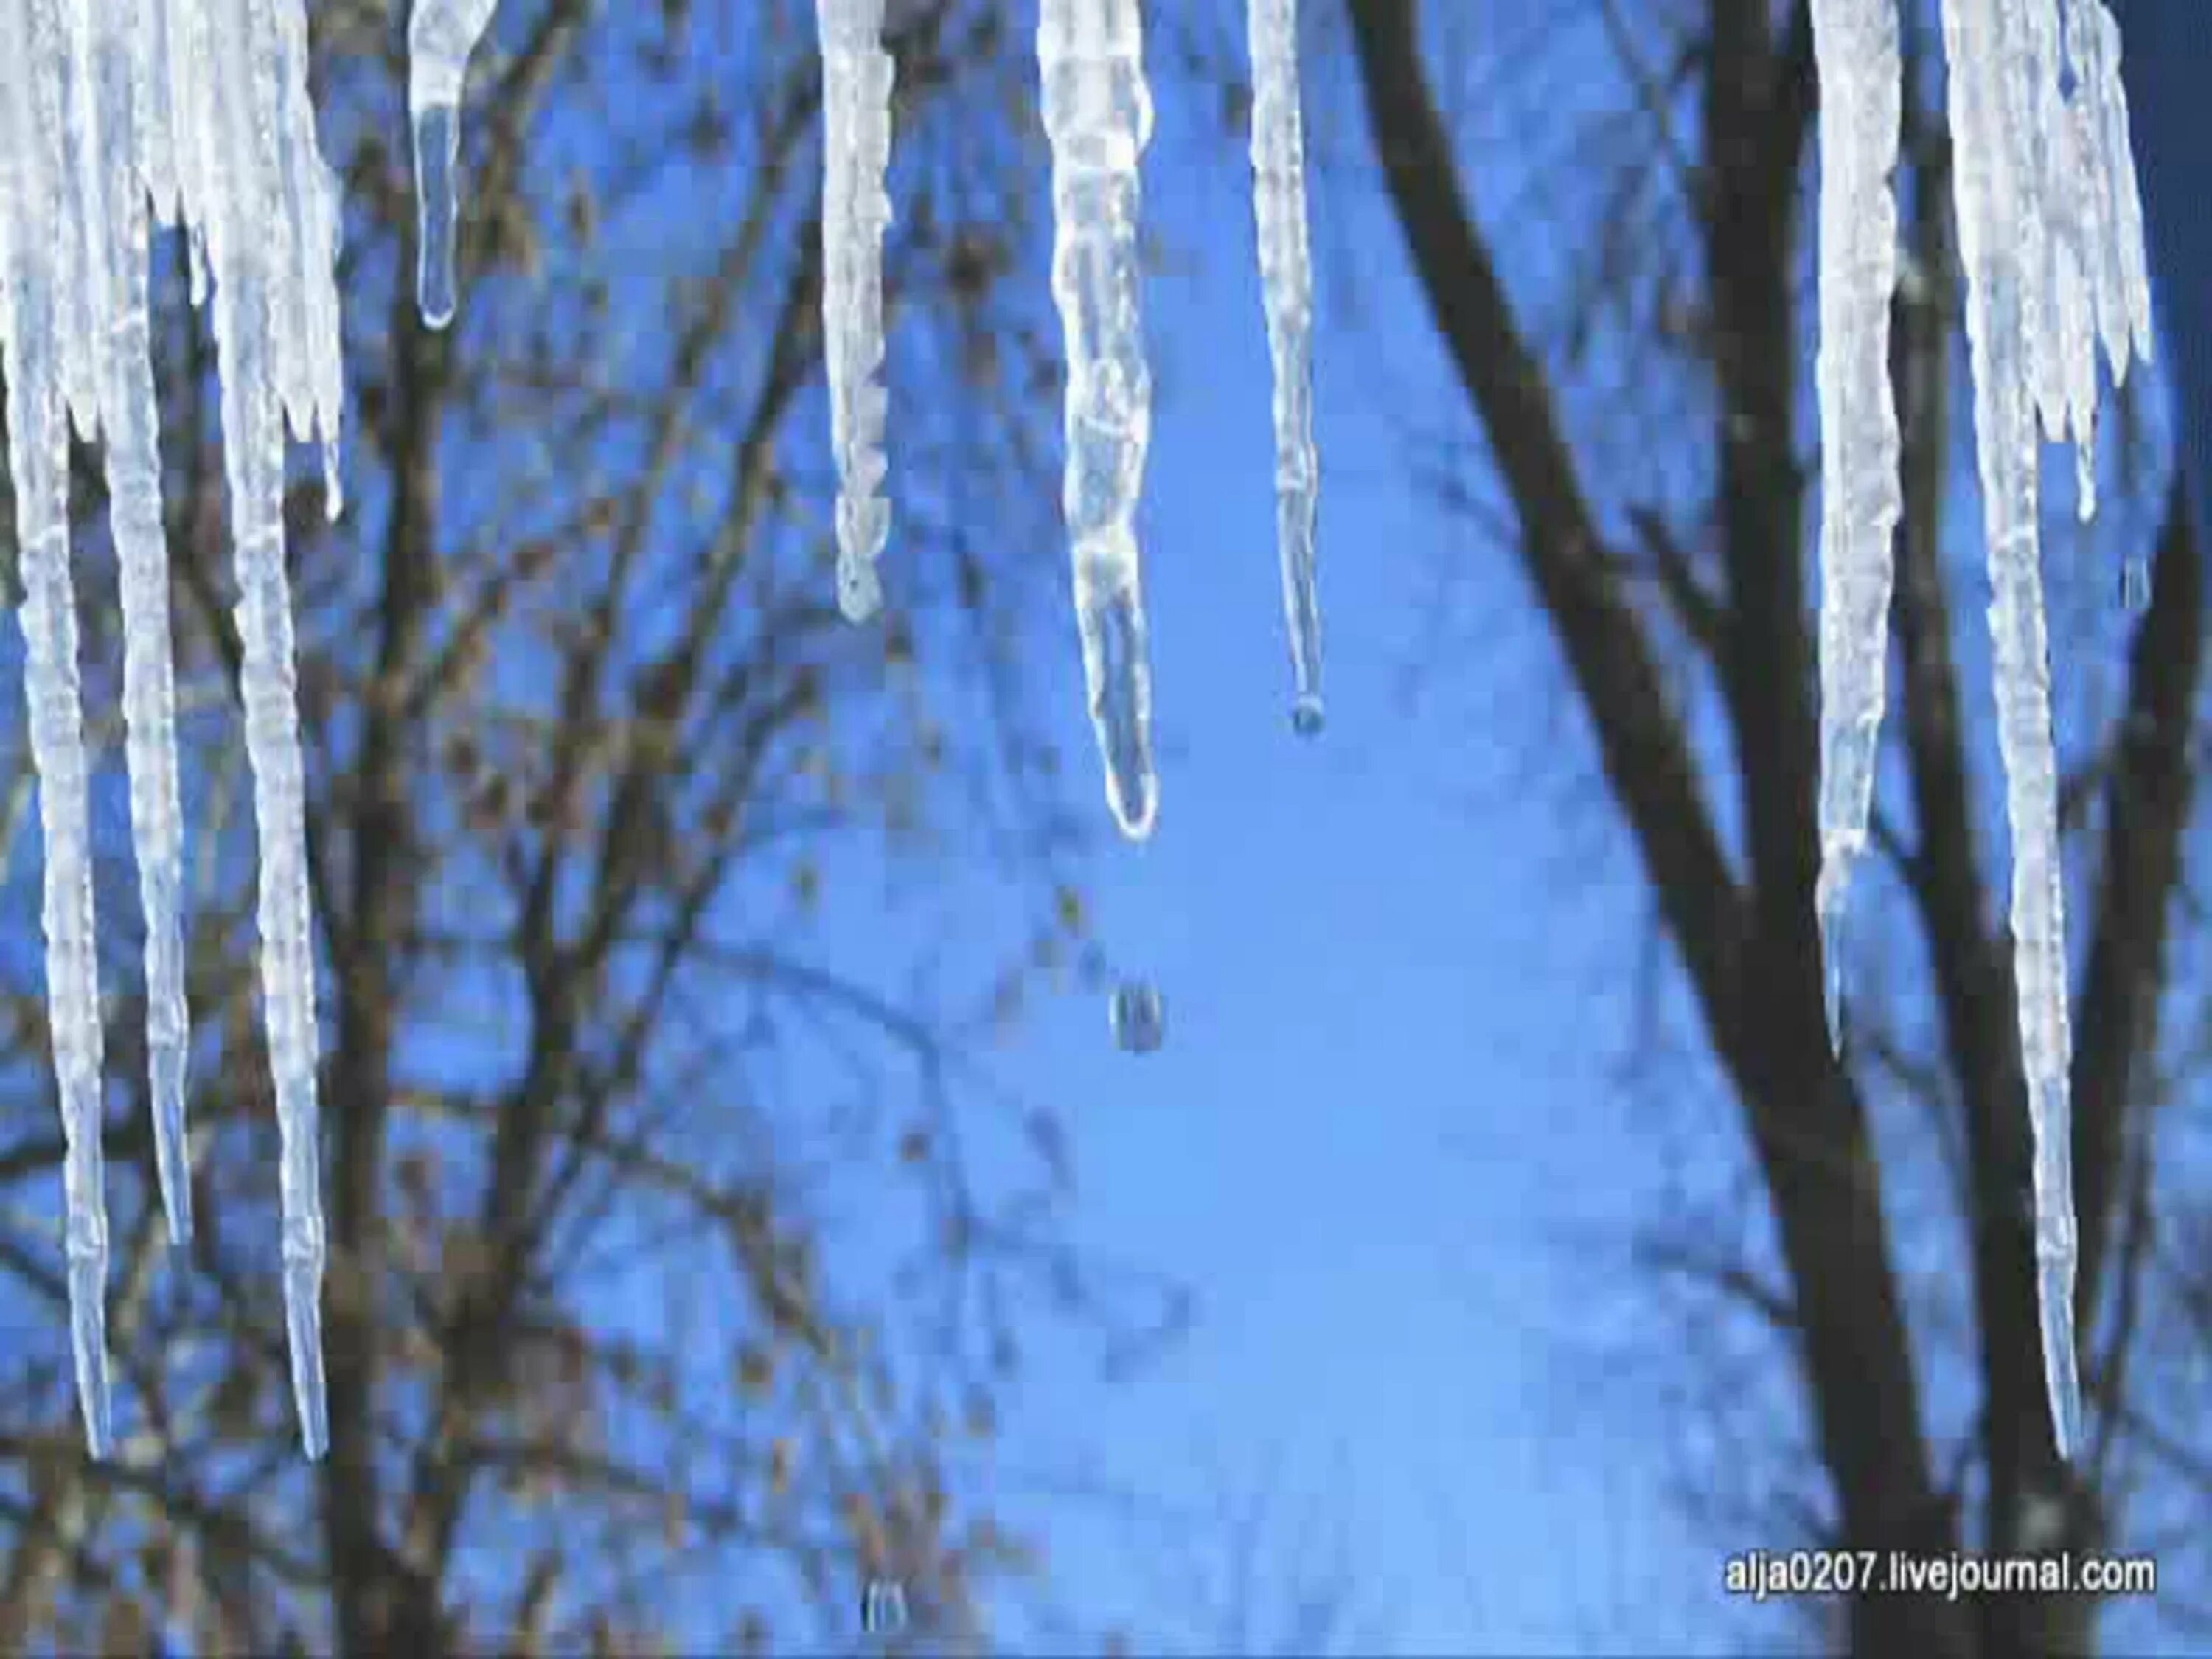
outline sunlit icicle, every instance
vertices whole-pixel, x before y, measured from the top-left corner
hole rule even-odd
[[[415,157],[418,219],[418,304],[425,324],[441,330],[450,323],[457,307],[459,185],[458,179],[460,108],[469,58],[495,12],[497,0],[414,0],[409,30],[409,105]]]
[[[1151,386],[1139,313],[1139,162],[1152,127],[1152,106],[1144,71],[1139,0],[1042,0],[1038,37],[1043,115],[1052,156],[1054,233],[1052,283],[1066,349],[1064,513],[1071,544],[1074,598],[1091,714],[1104,765],[1109,802],[1125,836],[1146,837],[1156,822],[1159,794],[1151,741],[1151,675],[1135,520],[1149,439]]]
[[[1815,900],[1825,963],[1824,988],[1831,1043],[1840,1049],[1843,995],[1839,965],[1844,901],[1852,866],[1865,843],[1882,716],[1895,529],[1901,513],[1899,429],[1888,374],[1891,300],[1897,283],[1897,213],[1891,183],[1899,141],[1900,69],[1897,0],[1814,0],[1812,14],[1820,76],[1819,317],[1818,393],[1823,450],[1820,623],[1820,832],[1822,863]]]
[[[1258,259],[1272,361],[1279,556],[1294,676],[1293,726],[1304,736],[1319,732],[1325,717],[1322,688],[1322,621],[1317,586],[1316,547],[1319,465],[1313,432],[1313,276],[1307,216],[1297,0],[1248,0],[1248,35],[1254,86],[1250,143]]]
[[[2069,240],[2068,283],[2061,319],[2077,469],[2079,516],[2086,521],[2095,511],[2094,413],[2097,397],[2096,355],[2100,343],[2116,386],[2124,385],[2132,362],[2151,360],[2151,307],[2144,231],[2131,151],[2126,99],[2119,72],[2121,45],[2118,25],[2102,0],[2063,0],[2063,43],[2073,84],[2057,112],[2057,166],[2047,186],[2056,199],[2053,218]]]
[[[144,919],[148,1055],[157,1170],[172,1242],[184,1243],[192,1231],[185,1092],[189,1033],[181,931],[183,860],[167,553],[158,424],[149,319],[149,216],[138,114],[146,86],[137,56],[135,8],[70,0],[70,181],[75,185],[77,268],[71,285],[79,301],[85,401],[75,410],[81,432],[102,440],[110,521],[120,569],[131,823]]]
[[[339,183],[320,154],[309,88],[309,47],[306,12],[301,0],[270,0],[274,52],[259,60],[274,76],[273,88],[264,81],[259,95],[268,99],[276,128],[279,204],[273,228],[280,239],[275,343],[279,362],[280,395],[293,436],[320,449],[326,518],[335,522],[343,505],[338,460],[343,373],[340,301],[334,274],[339,251]]]
[[[878,493],[885,475],[886,392],[875,378],[884,354],[881,245],[891,212],[885,183],[890,152],[894,63],[882,44],[884,0],[817,0],[825,128],[822,231],[823,261],[823,313],[839,494],[836,512],[838,599],[844,616],[857,623],[876,613],[883,597],[877,564],[888,538],[890,509]]]
[[[0,0],[0,368],[4,368],[9,453],[23,605],[28,728],[39,789],[44,857],[42,913],[52,1040],[64,1135],[65,1250],[74,1358],[80,1407],[92,1455],[104,1458],[112,1444],[104,1304],[108,1253],[101,1117],[102,1030],[97,973],[88,800],[88,765],[82,730],[75,605],[70,568],[69,450],[64,332],[71,319],[58,260],[69,243],[64,142],[68,35],[56,0]]]
[[[2045,1370],[2057,1449],[2069,1457],[2081,1441],[2081,1407],[2072,1302],[2077,1250],[2070,1172],[2069,1026],[2051,689],[2039,553],[2038,364],[2031,333],[2038,320],[2041,207],[2031,122],[2035,91],[2025,71],[2037,60],[2016,0],[1945,0],[1944,20],[1954,150],[1954,196],[1965,270],[1978,467],[1984,502],[1998,729],[2013,844],[2011,913],[2019,1018],[2033,1144],[2033,1203]]]
[[[307,883],[305,805],[283,518],[286,368],[304,345],[279,338],[276,327],[313,308],[289,296],[293,284],[329,283],[331,247],[322,247],[320,270],[289,260],[317,239],[286,228],[285,144],[313,146],[313,130],[279,119],[277,91],[286,53],[273,14],[301,0],[209,0],[207,115],[210,129],[206,231],[222,386],[221,402],[242,655],[240,676],[260,852],[258,909],[263,996],[279,1126],[283,1272],[295,1395],[307,1454],[319,1457],[328,1441],[319,1312],[325,1249],[319,1182],[315,971]],[[312,427],[312,410],[293,410],[295,426]]]

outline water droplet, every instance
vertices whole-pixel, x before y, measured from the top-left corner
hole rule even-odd
[[[2140,557],[2130,557],[2125,562],[2121,574],[2119,591],[2121,607],[2130,614],[2140,614],[2148,607],[2150,592],[2149,571],[2147,562]]]
[[[1117,1046],[1132,1054],[1149,1053],[1158,1049],[1164,1040],[1164,1001],[1157,988],[1144,981],[1124,981],[1115,987],[1110,1000],[1109,1020]]]
[[[1291,716],[1292,729],[1299,736],[1310,738],[1318,736],[1325,726],[1325,714],[1322,701],[1317,694],[1301,694],[1295,702]]]

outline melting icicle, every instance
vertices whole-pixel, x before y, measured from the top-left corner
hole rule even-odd
[[[1109,1002],[1109,1023],[1117,1047],[1128,1053],[1145,1054],[1157,1051],[1165,1040],[1165,1015],[1164,1000],[1156,988],[1143,980],[1130,980],[1116,984]]]
[[[1890,182],[1898,152],[1901,97],[1896,0],[1814,0],[1813,19],[1820,76],[1818,392],[1824,447],[1820,636],[1821,772],[1819,805],[1822,864],[1815,900],[1824,957],[1824,988],[1830,1044],[1841,1053],[1841,934],[1845,895],[1854,862],[1864,847],[1884,702],[1887,620],[1893,577],[1893,538],[1901,512],[1898,427],[1888,377],[1889,310],[1897,277],[1895,204]]]
[[[1053,285],[1067,356],[1064,422],[1066,456],[1062,503],[1071,543],[1074,596],[1091,714],[1105,769],[1109,802],[1125,836],[1141,839],[1152,832],[1159,803],[1151,740],[1151,678],[1134,518],[1149,440],[1151,386],[1142,337],[1137,240],[1139,156],[1150,137],[1153,111],[1144,73],[1139,0],[1042,0],[1037,38],[1044,122],[1051,148],[1054,217]]]
[[[2034,1149],[2035,1234],[2045,1374],[2057,1444],[2063,1455],[2077,1443],[2079,1408],[2071,1313],[2074,1261],[2064,1083],[2070,1046],[2061,930],[2056,782],[2044,614],[2038,562],[2036,368],[2030,356],[2039,220],[2032,160],[2014,139],[2024,126],[2018,43],[2008,38],[2008,17],[1996,0],[1946,0],[1944,15],[1956,158],[1954,186],[1962,254],[1968,278],[1967,322],[1974,392],[1977,459],[1984,507],[1999,731],[2013,844],[2012,916],[2019,1009]]]
[[[497,0],[416,0],[410,15],[409,102],[415,157],[418,217],[418,303],[424,323],[434,330],[448,325],[457,308],[458,179],[460,109],[468,60],[496,9]]]
[[[159,1180],[172,1241],[182,1244],[191,1234],[190,1166],[186,1151],[185,1090],[189,1032],[181,935],[182,846],[165,529],[161,510],[157,405],[152,373],[148,306],[149,226],[140,114],[144,89],[131,18],[113,8],[73,0],[68,60],[70,179],[76,191],[76,268],[71,284],[79,311],[69,349],[81,357],[73,400],[77,426],[88,439],[102,438],[111,525],[120,568],[131,818],[144,919],[149,1082]]]
[[[1968,287],[1967,320],[1974,385],[1978,465],[1984,503],[1999,730],[2014,848],[2012,915],[2020,1023],[2033,1140],[2034,1224],[2046,1383],[2061,1455],[2081,1443],[2073,1307],[2076,1248],[2070,1164],[2070,1036],[2047,645],[2038,546],[2038,429],[2089,447],[2095,388],[2094,353],[2100,338],[2119,380],[2131,355],[2148,356],[2149,302],[2124,101],[2119,85],[2118,29],[2100,0],[2063,0],[2074,94],[2062,99],[2057,0],[1945,0],[1944,21],[1957,158],[1954,189]]]
[[[889,536],[890,508],[878,493],[885,475],[886,392],[874,379],[884,353],[881,270],[883,234],[891,213],[884,183],[890,153],[893,60],[882,46],[884,0],[817,0],[825,112],[823,313],[828,362],[833,434],[840,485],[836,514],[839,605],[848,620],[862,622],[877,611],[883,598],[877,564]]]
[[[75,604],[70,568],[67,329],[75,297],[62,283],[71,229],[64,216],[68,46],[53,0],[0,0],[0,356],[4,356],[9,462],[16,502],[29,735],[37,775],[44,850],[42,912],[52,1036],[64,1139],[67,1283],[79,1403],[92,1455],[106,1457],[112,1442],[104,1303],[108,1255],[101,1132],[102,1030],[97,977],[85,751],[82,734]]]
[[[1294,673],[1293,728],[1302,736],[1317,736],[1325,722],[1321,686],[1322,624],[1316,580],[1316,526],[1319,466],[1312,428],[1312,269],[1308,240],[1296,0],[1249,0],[1248,32],[1254,87],[1250,146],[1259,262],[1273,369],[1279,556]]]
[[[319,1457],[327,1441],[319,1306],[325,1248],[319,1185],[314,961],[307,889],[304,800],[283,519],[286,414],[301,436],[334,441],[337,383],[335,185],[318,150],[306,96],[305,24],[300,0],[216,0],[197,10],[204,76],[193,118],[203,126],[199,152],[208,165],[187,189],[186,208],[205,228],[210,264],[242,660],[240,678],[260,845],[258,915],[263,995],[279,1125],[283,1272],[295,1395],[306,1452]]]

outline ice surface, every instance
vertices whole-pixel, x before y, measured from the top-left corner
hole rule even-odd
[[[1150,380],[1139,315],[1139,160],[1152,132],[1152,106],[1145,76],[1139,0],[1042,0],[1038,38],[1043,116],[1052,155],[1054,241],[1052,285],[1066,346],[1064,514],[1071,540],[1074,597],[1091,715],[1105,768],[1108,799],[1122,832],[1133,839],[1149,836],[1157,818],[1158,789],[1151,739],[1151,678],[1135,519],[1150,434]]]
[[[100,1036],[69,553],[67,420],[102,444],[121,575],[132,819],[147,923],[149,1043],[159,1173],[173,1237],[191,1228],[184,1112],[187,1023],[180,933],[181,842],[158,432],[148,314],[149,206],[190,235],[194,301],[213,310],[243,653],[242,688],[260,841],[261,975],[280,1130],[284,1293],[303,1443],[319,1455],[325,1437],[318,1307],[324,1250],[318,1176],[317,1042],[302,782],[283,514],[287,429],[320,446],[333,512],[341,387],[336,184],[318,149],[307,88],[307,33],[302,0],[0,0],[1,37],[18,47],[0,55],[0,202],[11,455],[23,565],[31,734],[40,786],[53,1041],[67,1140],[67,1244],[77,1364],[88,1437],[97,1454],[109,1438],[100,1304],[106,1249],[100,1189]]]
[[[1996,702],[2013,845],[2011,910],[2019,1018],[2033,1135],[2034,1231],[2046,1382],[2059,1451],[2069,1456],[2081,1438],[2073,1311],[2076,1248],[2070,1164],[2070,1042],[2055,751],[2038,537],[2039,434],[2070,434],[2086,453],[2092,441],[2097,344],[2106,346],[2117,380],[2148,343],[2148,296],[2114,24],[2100,0],[2064,0],[2065,44],[2073,52],[2071,97],[2062,96],[2058,0],[1946,0],[1944,18],[1955,150],[1954,193],[1968,284],[1967,318],[1990,574]]]
[[[2013,848],[2011,909],[2020,1024],[2034,1146],[2034,1218],[2046,1379],[2061,1454],[2079,1445],[2081,1412],[2073,1335],[2075,1228],[2071,1197],[2069,1012],[2055,752],[2038,532],[2041,437],[2075,444],[2077,506],[2085,519],[2095,509],[2094,422],[2100,344],[2117,382],[2149,349],[2150,301],[2115,22],[2101,0],[1943,0],[1955,205],[1967,282],[1966,315],[1990,576],[1996,697]],[[1864,847],[1882,709],[1893,537],[1899,513],[1896,428],[1887,374],[1887,306],[1896,278],[1895,210],[1887,180],[1895,160],[1899,100],[1896,0],[1814,0],[1821,101],[1820,404],[1823,441],[1820,873],[1816,892],[1832,1043],[1841,1038],[1839,936],[1851,863]]]
[[[1894,532],[1901,512],[1898,428],[1888,374],[1889,309],[1897,279],[1896,206],[1890,183],[1898,153],[1901,96],[1896,0],[1814,0],[1812,15],[1820,74],[1818,394],[1823,446],[1820,635],[1821,775],[1819,808],[1822,863],[1816,900],[1825,960],[1825,989],[1831,1044],[1841,1047],[1841,933],[1844,898],[1852,866],[1865,842],[1883,706]]]
[[[0,367],[5,368],[9,467],[15,492],[29,737],[37,775],[44,852],[42,916],[52,1041],[64,1135],[65,1251],[74,1359],[80,1407],[92,1455],[105,1457],[112,1442],[104,1303],[108,1253],[101,1113],[102,1024],[97,976],[85,750],[82,744],[75,601],[70,568],[69,404],[72,368],[70,330],[80,322],[70,263],[82,252],[66,173],[66,143],[84,143],[85,133],[64,134],[82,112],[70,91],[71,27],[58,0],[0,0]]]
[[[881,246],[890,211],[885,181],[890,150],[894,62],[882,46],[884,0],[817,0],[825,116],[823,312],[839,493],[836,512],[839,602],[844,616],[857,623],[877,611],[882,598],[877,564],[889,535],[890,507],[878,493],[885,475],[886,393],[875,378],[884,353]]]
[[[409,33],[409,104],[416,161],[418,217],[418,304],[425,323],[435,330],[448,325],[457,308],[458,179],[460,106],[469,58],[495,13],[497,0],[416,0],[410,14]]]
[[[327,1442],[318,1308],[325,1247],[319,1197],[314,957],[307,887],[305,805],[283,510],[287,412],[301,436],[335,437],[336,397],[335,265],[335,186],[319,153],[305,94],[305,24],[300,0],[205,0],[205,80],[195,113],[206,130],[200,149],[215,161],[198,182],[206,191],[194,218],[204,228],[210,272],[242,659],[241,685],[260,847],[261,981],[279,1127],[283,1273],[295,1401],[307,1453],[319,1457]]]
[[[135,9],[70,0],[67,72],[69,183],[75,198],[71,291],[78,311],[64,349],[79,358],[71,400],[76,425],[87,440],[102,440],[110,522],[118,560],[125,631],[125,702],[133,834],[144,921],[149,1079],[158,1174],[172,1240],[181,1244],[191,1235],[190,1167],[185,1139],[185,1085],[189,1035],[181,933],[182,835],[157,407],[151,364],[148,303],[149,220],[141,111],[145,92]]]
[[[1304,736],[1318,735],[1325,720],[1322,691],[1322,623],[1316,579],[1318,459],[1313,433],[1312,340],[1313,280],[1307,221],[1296,0],[1248,0],[1248,33],[1254,86],[1250,149],[1259,264],[1272,361],[1279,556],[1294,673],[1293,728]]]

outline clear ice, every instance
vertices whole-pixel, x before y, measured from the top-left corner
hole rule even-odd
[[[327,1442],[319,1299],[326,1249],[319,1197],[314,955],[307,885],[304,794],[283,518],[287,416],[300,437],[335,444],[340,363],[333,270],[337,250],[337,184],[319,155],[307,95],[305,13],[297,0],[171,0],[187,12],[204,75],[196,78],[191,118],[204,136],[194,149],[210,166],[182,183],[185,213],[204,228],[222,386],[221,403],[243,660],[242,695],[260,844],[261,983],[279,1127],[283,1292],[296,1407],[307,1455],[320,1456]]]
[[[409,107],[415,159],[418,222],[417,304],[426,325],[441,330],[451,322],[458,305],[459,148],[461,103],[469,58],[496,10],[497,0],[414,0],[409,26]]]
[[[1319,466],[1313,432],[1313,280],[1307,218],[1297,0],[1248,0],[1248,36],[1254,87],[1250,146],[1258,258],[1272,362],[1279,554],[1294,677],[1293,728],[1303,736],[1318,735],[1325,720],[1322,689],[1322,620],[1317,588],[1316,543]]]
[[[0,358],[4,357],[9,454],[22,584],[28,730],[38,781],[44,852],[42,913],[52,1041],[64,1135],[65,1251],[76,1381],[89,1450],[104,1458],[112,1443],[103,1302],[108,1256],[102,1140],[102,1027],[97,975],[85,748],[82,741],[75,601],[70,573],[69,422],[72,392],[84,398],[84,343],[69,343],[80,322],[83,221],[94,217],[69,186],[67,147],[89,142],[76,89],[78,17],[64,15],[59,0],[0,0]]]
[[[1901,89],[1897,0],[1813,0],[1812,16],[1822,73],[1820,112],[1818,404],[1826,457],[1822,473],[1820,636],[1821,772],[1819,805],[1822,860],[1816,899],[1824,960],[1824,986],[1831,1045],[1840,1048],[1842,908],[1853,862],[1864,847],[1882,712],[1894,532],[1901,511],[1898,431],[1888,373],[1889,310],[1897,276],[1897,214],[1890,183],[1899,146]]]
[[[1968,285],[1966,314],[1974,386],[1977,459],[1984,501],[1998,724],[2013,844],[2011,911],[2018,1010],[2033,1139],[2034,1237],[2045,1377],[2058,1452],[2070,1458],[2082,1439],[2073,1307],[2077,1249],[2070,1164],[2070,1042],[2055,750],[2039,544],[2039,434],[2076,442],[2084,507],[2093,504],[2095,359],[2100,341],[2118,382],[2151,345],[2149,290],[2114,22],[2100,0],[1946,0],[1944,21],[1957,157],[1954,191]],[[2072,94],[2062,94],[2062,21]]]
[[[1152,106],[1145,76],[1139,0],[1042,0],[1037,41],[1044,122],[1051,149],[1054,226],[1052,288],[1063,328],[1066,362],[1063,512],[1071,541],[1074,599],[1091,716],[1104,765],[1108,800],[1122,833],[1135,840],[1149,836],[1156,821],[1159,794],[1151,738],[1151,678],[1135,518],[1150,434],[1150,380],[1139,315],[1139,161],[1152,128]]]
[[[885,182],[890,151],[894,61],[882,46],[884,0],[817,0],[825,113],[823,312],[839,493],[836,511],[838,599],[842,614],[857,623],[876,613],[883,598],[877,564],[889,536],[890,508],[878,493],[885,475],[886,393],[875,378],[884,354],[881,245],[891,212]]]
[[[1990,581],[1996,698],[2013,845],[2011,913],[2020,1024],[2034,1150],[2034,1229],[2046,1382],[2058,1449],[2069,1456],[2081,1437],[2072,1312],[2076,1247],[2071,1189],[2069,1012],[2050,679],[2038,536],[2040,436],[2076,444],[2078,503],[2084,516],[2094,509],[2094,422],[2100,343],[2118,380],[2150,349],[2150,301],[2115,23],[2101,0],[1944,0],[1943,13],[1979,471]],[[1899,111],[1896,0],[1814,0],[1815,38],[1822,94],[1820,398],[1824,450],[1821,629],[1821,873],[1814,901],[1823,936],[1832,1042],[1840,1035],[1838,939],[1850,861],[1863,847],[1881,710],[1893,535],[1897,520],[1896,434],[1886,374],[1887,306],[1895,278],[1895,218],[1886,179],[1894,162]]]
[[[284,1294],[303,1443],[319,1455],[325,1440],[319,1311],[324,1248],[319,1190],[313,940],[283,512],[287,417],[297,436],[323,445],[325,480],[334,480],[340,395],[337,184],[319,154],[307,88],[307,32],[300,0],[0,0],[15,50],[0,56],[0,238],[5,238],[3,349],[26,588],[27,689],[46,850],[45,920],[56,1063],[68,1146],[66,1247],[81,1402],[95,1455],[110,1443],[100,1300],[106,1253],[100,1144],[100,1041],[68,537],[67,419],[102,441],[123,593],[132,824],[148,928],[149,1044],[159,1173],[173,1237],[191,1228],[183,1096],[188,1036],[179,923],[181,844],[157,423],[148,316],[149,231],[155,215],[188,232],[195,301],[213,310],[243,651],[242,689],[260,842],[261,975],[280,1130]]]

